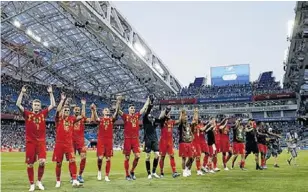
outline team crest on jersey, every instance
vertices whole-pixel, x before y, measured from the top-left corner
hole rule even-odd
[[[41,122],[41,118],[40,117],[36,117],[35,119],[34,117],[34,123],[36,124],[40,124]]]
[[[64,121],[64,130],[67,131],[69,130],[70,122],[68,121]]]

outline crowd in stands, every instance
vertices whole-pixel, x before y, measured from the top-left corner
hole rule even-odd
[[[24,122],[12,121],[7,121],[1,120],[1,134],[2,132],[1,141],[2,147],[7,148],[25,148],[25,129]],[[280,132],[284,138],[287,131],[291,129],[296,131],[299,135],[301,140],[308,138],[308,129],[294,121],[288,122],[278,122],[266,123],[267,128],[272,128]],[[54,148],[55,134],[55,129],[54,124],[48,122],[46,133],[47,146],[48,150],[52,150]],[[123,126],[115,126],[114,131],[114,148],[122,148],[124,139]],[[97,126],[87,125],[86,128],[85,134],[97,134]],[[174,143],[174,147],[177,148],[178,146],[178,133],[177,129],[174,129],[173,132]],[[144,139],[144,133],[143,129],[140,129],[140,142],[143,143]],[[160,130],[158,127],[157,131],[158,139],[160,136]],[[284,139],[282,139],[282,143],[285,144]]]
[[[27,85],[27,92],[25,97],[22,101],[22,105],[27,109],[31,109],[31,101],[34,99],[40,99],[42,103],[42,107],[46,107],[50,103],[49,96],[47,92],[47,85],[42,85],[31,82],[27,82],[20,80],[13,79],[13,78],[2,73],[1,78],[1,112],[4,113],[16,114],[14,115],[20,114],[16,106],[16,102],[21,90],[22,86]],[[99,115],[104,107],[110,107],[114,106],[115,102],[115,98],[106,98],[108,97],[94,95],[93,93],[89,93],[76,90],[67,89],[58,86],[54,86],[53,91],[55,98],[56,102],[58,103],[60,99],[60,94],[64,91],[67,96],[71,105],[80,105],[80,100],[84,97],[87,101],[87,116],[90,116],[90,104],[93,103],[97,106]],[[129,104],[133,101],[126,100],[122,100],[122,109],[127,109]],[[133,102],[137,110],[142,108],[143,103],[137,102]],[[49,118],[53,118],[55,114],[55,109],[49,114]]]

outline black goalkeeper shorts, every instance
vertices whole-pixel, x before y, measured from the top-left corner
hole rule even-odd
[[[152,151],[155,152],[159,152],[159,150],[158,141],[156,140],[145,140],[144,152],[149,153]]]
[[[257,143],[246,143],[246,154],[250,154],[251,153],[255,154],[259,153],[258,147]]]

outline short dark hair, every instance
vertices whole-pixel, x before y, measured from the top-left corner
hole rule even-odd
[[[134,104],[130,104],[129,103],[128,108],[132,107],[136,107],[135,106]]]

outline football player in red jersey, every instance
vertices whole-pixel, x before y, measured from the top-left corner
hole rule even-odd
[[[97,160],[98,172],[97,179],[100,181],[102,178],[101,170],[103,158],[105,157],[106,159],[105,176],[105,181],[108,182],[110,181],[109,176],[111,165],[111,158],[113,155],[113,133],[114,123],[117,119],[117,115],[121,101],[122,97],[121,99],[120,95],[117,99],[117,103],[116,105],[115,112],[111,118],[110,115],[110,111],[108,107],[104,108],[102,112],[103,116],[99,118],[97,114],[96,108],[95,104],[93,107],[94,111],[93,117],[95,122],[99,122],[99,126],[97,140],[98,140],[97,145]]]
[[[222,125],[220,127],[221,134],[220,139],[221,139],[220,142],[221,146],[222,158],[224,169],[226,171],[230,170],[229,169],[227,166],[227,162],[229,161],[232,156],[232,149],[230,145],[230,141],[229,136],[230,128],[228,124],[227,126],[228,120],[229,119],[224,119],[225,123]],[[228,157],[227,155],[228,152]]]
[[[221,136],[220,127],[222,126],[226,126],[222,124],[226,123],[226,119],[223,119],[219,124],[216,120],[216,126],[214,130],[215,140],[215,145],[216,149],[214,154],[213,155],[213,161],[214,171],[220,171],[220,170],[217,166],[218,159],[217,158],[218,153],[221,153]]]
[[[44,173],[46,157],[46,120],[49,111],[55,107],[55,100],[52,92],[52,88],[50,85],[47,90],[50,96],[50,105],[45,109],[41,110],[41,101],[37,99],[32,101],[32,111],[25,110],[22,105],[22,101],[23,95],[25,95],[27,90],[25,85],[23,86],[20,94],[17,100],[16,105],[23,114],[25,120],[26,144],[26,158],[28,178],[30,183],[30,187],[29,191],[35,191],[34,178],[34,170],[33,165],[38,159],[39,163],[38,172],[38,178],[37,185],[40,190],[44,190],[44,187],[41,182],[42,177]]]
[[[207,165],[208,165],[209,153],[209,147],[206,139],[205,138],[206,130],[202,130],[200,129],[199,133],[199,137],[201,152],[204,153],[203,164],[201,168],[202,171],[206,173],[208,172]],[[207,127],[209,126],[209,123],[202,122],[200,123]]]
[[[126,173],[126,180],[136,180],[135,176],[134,171],[138,163],[140,157],[140,153],[139,132],[140,127],[139,124],[139,119],[146,110],[150,102],[150,98],[149,97],[140,112],[135,113],[135,107],[134,105],[130,105],[128,109],[128,114],[123,113],[120,109],[119,114],[122,118],[124,122],[124,147],[123,154],[125,155],[124,166]],[[135,156],[130,173],[129,172],[129,162],[131,150],[132,150]]]
[[[74,115],[76,118],[81,115],[83,118],[79,121],[74,124],[73,135],[73,144],[75,155],[77,151],[80,156],[81,160],[80,162],[80,166],[79,173],[77,179],[80,183],[84,183],[84,179],[82,178],[82,174],[85,168],[86,162],[86,156],[87,148],[84,144],[84,139],[85,123],[87,123],[91,122],[91,118],[86,118],[86,115],[85,104],[83,104],[82,107],[83,114],[81,114],[79,106],[75,106],[73,110]],[[92,106],[91,109],[92,111]]]
[[[166,154],[168,154],[170,159],[170,163],[172,171],[173,175],[172,173],[173,178],[180,176],[180,174],[176,172],[176,165],[174,157],[173,142],[173,130],[174,126],[179,124],[181,120],[172,120],[170,116],[171,107],[169,105],[161,114],[159,118],[164,120],[161,126],[161,135],[159,145],[159,150],[161,158],[159,163],[160,167],[161,173],[160,177],[163,178],[164,176],[164,162]]]
[[[61,95],[61,100],[58,106],[55,119],[56,125],[56,139],[54,151],[53,156],[53,162],[56,162],[56,188],[60,188],[61,184],[60,180],[63,157],[65,155],[67,160],[69,161],[69,170],[73,179],[72,186],[77,188],[80,184],[77,179],[77,169],[73,145],[73,134],[74,124],[84,118],[80,115],[76,117],[74,116],[70,116],[70,109],[68,105],[64,105],[66,97],[63,92]],[[84,99],[81,102],[83,106],[87,103]]]

